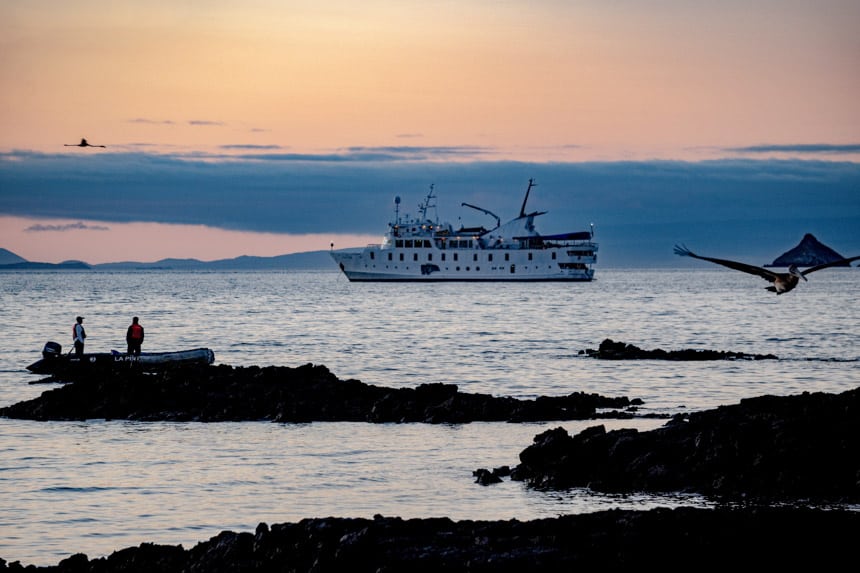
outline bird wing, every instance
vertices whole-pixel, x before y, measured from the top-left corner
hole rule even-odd
[[[815,271],[834,266],[846,264],[856,260],[860,259],[860,255],[848,258],[842,259],[835,261],[814,266],[807,269],[801,272],[802,275],[806,275]]]
[[[682,256],[687,256],[715,263],[732,269],[762,277],[770,282],[774,282],[778,275],[775,273],[764,268],[734,261],[697,255],[685,247],[676,245],[674,250],[677,255]]]

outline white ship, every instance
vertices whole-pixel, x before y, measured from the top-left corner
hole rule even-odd
[[[534,218],[547,212],[526,213],[526,206],[530,192],[536,183],[530,180],[519,215],[502,226],[498,216],[485,209],[464,202],[460,205],[475,209],[495,218],[496,226],[489,230],[479,227],[453,229],[451,225],[428,219],[427,211],[435,208],[433,186],[419,208],[419,217],[400,217],[400,197],[395,197],[395,215],[381,244],[372,244],[360,249],[332,249],[331,255],[349,280],[356,282],[404,281],[423,282],[446,281],[592,281],[594,274],[593,265],[596,261],[597,243],[593,242],[593,230],[541,236],[535,229]]]

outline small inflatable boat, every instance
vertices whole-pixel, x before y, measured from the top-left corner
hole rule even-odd
[[[42,352],[42,359],[26,367],[29,371],[38,374],[47,374],[80,373],[96,369],[103,370],[135,368],[144,371],[155,371],[182,365],[198,364],[206,365],[214,363],[214,352],[207,348],[201,348],[169,352],[144,352],[136,356],[131,354],[114,351],[107,353],[86,353],[80,356],[73,353],[63,354],[61,344],[54,342],[47,342]]]

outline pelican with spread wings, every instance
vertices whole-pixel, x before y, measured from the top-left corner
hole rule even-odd
[[[790,265],[787,272],[776,272],[760,267],[734,261],[697,255],[683,245],[676,245],[673,252],[680,256],[687,256],[711,262],[736,270],[759,276],[772,283],[766,290],[774,292],[778,295],[789,292],[795,288],[801,279],[807,281],[806,275],[828,267],[849,265],[852,261],[860,259],[860,255],[814,266],[801,271],[794,264]]]

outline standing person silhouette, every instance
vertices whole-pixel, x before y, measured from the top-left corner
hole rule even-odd
[[[136,315],[132,320],[132,324],[127,329],[126,339],[128,347],[126,352],[135,356],[139,356],[141,352],[141,346],[144,339],[144,328],[139,323],[139,319]]]
[[[87,335],[82,324],[84,317],[80,316],[77,316],[75,325],[73,327],[73,339],[76,356],[82,356],[84,352],[84,342]]]

